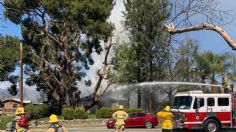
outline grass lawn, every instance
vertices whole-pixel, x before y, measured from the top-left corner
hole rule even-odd
[[[90,114],[92,115],[88,115],[88,119],[96,119],[96,115],[94,114]]]
[[[12,121],[14,118],[14,116],[0,116],[0,130],[5,130],[6,128],[7,123]]]

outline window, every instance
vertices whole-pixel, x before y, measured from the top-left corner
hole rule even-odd
[[[229,106],[229,98],[218,98],[218,106]]]
[[[135,117],[136,114],[134,113],[130,114],[129,113],[129,117]]]
[[[197,98],[196,96],[194,103],[193,109],[196,109],[204,106],[204,98]]]
[[[192,102],[192,97],[190,96],[177,96],[176,98],[175,96],[174,102],[172,108],[175,109],[190,109]]]
[[[13,104],[13,108],[17,108],[17,104]]]
[[[214,98],[208,98],[207,101],[207,105],[210,106],[215,106],[215,102]]]
[[[144,117],[146,115],[142,113],[137,113],[137,117]]]

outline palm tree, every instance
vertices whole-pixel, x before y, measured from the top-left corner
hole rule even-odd
[[[222,55],[216,54],[210,51],[205,52],[201,53],[197,56],[197,67],[200,76],[204,83],[206,80],[210,81],[211,84],[217,84],[218,82],[216,77],[219,76],[223,75],[226,71],[226,70],[229,65],[227,61],[227,59],[229,56],[228,54],[224,54]],[[221,91],[221,89],[217,87],[213,86],[211,86],[211,92],[216,93],[220,93]]]

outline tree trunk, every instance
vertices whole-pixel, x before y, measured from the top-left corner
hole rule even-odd
[[[138,87],[137,92],[137,97],[138,95],[137,100],[137,108],[141,108],[142,106],[141,107],[142,96],[141,89],[142,88]],[[137,78],[137,82],[140,83],[141,81],[141,68],[140,70],[141,66],[141,63],[139,59],[138,61],[138,65]],[[140,58],[140,52],[138,47],[137,52],[137,58]]]
[[[148,112],[151,113],[152,111],[152,99],[150,95],[148,98]]]
[[[211,86],[211,92],[214,93],[220,93],[220,88],[215,86]],[[216,84],[215,75],[213,74],[211,78],[211,84],[215,85]]]
[[[84,106],[85,111],[89,110],[90,109],[96,105],[101,101],[99,100],[94,100],[88,103],[88,104]]]
[[[139,86],[137,92],[138,97],[137,108],[141,108],[141,103],[142,97],[140,96],[142,96],[141,92],[141,88]]]

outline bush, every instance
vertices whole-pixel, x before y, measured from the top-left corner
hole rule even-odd
[[[27,114],[27,116],[28,116],[32,119],[39,119],[44,117],[48,117],[49,115],[49,106],[45,104],[40,105],[36,105],[30,104],[25,106],[25,110]]]
[[[111,118],[113,113],[117,110],[116,109],[106,108],[107,107],[103,107],[99,109],[96,111],[96,117],[99,118]]]
[[[74,119],[85,119],[89,116],[88,115],[84,109],[79,107],[77,108],[75,108],[74,111]]]
[[[82,108],[79,107],[74,109],[72,108],[63,108],[62,111],[62,116],[63,116],[65,120],[80,119],[86,119],[88,116],[87,112]]]
[[[115,109],[103,107],[102,108],[97,110],[96,113],[96,117],[99,118],[111,118],[113,113],[119,109]],[[124,110],[124,111],[128,113],[136,112],[140,112],[143,110],[139,108],[129,108]]]
[[[63,108],[62,111],[62,116],[63,116],[65,120],[72,120],[74,116],[74,110],[70,108]]]
[[[11,122],[12,120],[13,122],[14,117],[10,116],[12,117],[8,116],[3,116],[1,117],[0,118],[0,130],[5,130],[6,128],[7,123]]]

